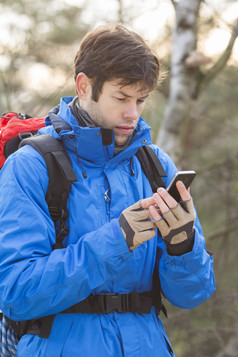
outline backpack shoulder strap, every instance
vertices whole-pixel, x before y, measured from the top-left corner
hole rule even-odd
[[[54,222],[58,221],[60,218],[60,232],[56,240],[56,244],[54,248],[60,247],[61,242],[68,233],[67,229],[65,225],[65,221],[68,216],[66,209],[67,201],[72,183],[78,180],[72,168],[71,162],[69,157],[60,141],[48,135],[36,135],[36,136],[25,139],[21,142],[20,147],[26,145],[30,145],[40,153],[46,162],[49,178],[49,182],[46,195],[46,199],[51,217]]]
[[[139,148],[136,154],[140,162],[142,168],[150,183],[153,193],[157,191],[158,187],[165,187],[165,183],[162,177],[168,177],[159,159],[153,150],[150,146],[146,145]],[[164,305],[162,300],[161,287],[160,281],[157,269],[154,269],[153,276],[153,282],[152,295],[153,303],[155,308],[158,315],[162,310],[164,314],[167,318],[167,311]]]
[[[158,187],[164,187],[165,189],[165,183],[162,177],[167,177],[167,175],[159,159],[151,147],[147,145],[140,147],[136,154],[140,162],[142,168],[149,181],[151,186],[154,193],[157,191]]]

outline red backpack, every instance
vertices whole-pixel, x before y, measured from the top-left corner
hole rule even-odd
[[[4,114],[0,119],[0,170],[3,165],[7,157],[12,153],[16,151],[21,141],[25,138],[33,135],[41,128],[45,126],[45,118],[31,118],[30,116],[18,113],[10,112]]]

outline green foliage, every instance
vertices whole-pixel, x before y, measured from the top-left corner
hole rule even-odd
[[[88,26],[82,21],[82,8],[75,6],[67,6],[54,0],[43,0],[39,2],[24,0],[7,1],[0,4],[1,8],[2,16],[8,17],[6,32],[11,42],[1,43],[0,48],[0,76],[1,80],[0,89],[1,93],[0,102],[0,106],[1,112],[12,110],[30,113],[34,115],[45,115],[51,107],[58,103],[58,98],[65,94],[70,95],[74,95],[73,69],[73,59],[82,37],[87,32]]]
[[[199,100],[195,103],[189,135],[186,146],[186,154],[181,166],[185,169],[193,169],[197,171],[197,176],[191,188],[191,192],[193,196],[206,239],[207,250],[213,252],[215,274],[217,290],[213,296],[205,303],[191,311],[176,309],[168,304],[169,319],[164,322],[175,351],[176,357],[227,357],[232,356],[224,352],[236,332],[237,325],[238,295],[237,283],[238,279],[237,260],[238,242],[237,238],[238,232],[238,117],[237,107],[238,87],[238,74],[237,67],[229,66],[206,88]],[[160,100],[157,98],[156,105],[161,106]]]
[[[190,356],[197,357],[205,357],[218,356],[218,353],[223,350],[234,331],[237,323],[237,314],[238,306],[237,299],[238,295],[235,289],[223,293],[218,287],[217,290],[213,296],[206,302],[202,305],[192,310],[179,310],[172,307],[168,307],[169,316],[169,320],[163,321],[174,349],[175,355],[178,357]],[[227,357],[229,355],[223,355]]]
[[[164,108],[165,110],[166,99],[161,92],[157,91],[154,91],[150,96],[146,103],[146,105],[142,116],[151,127],[151,131],[152,141],[155,142],[156,138],[157,130],[159,126],[163,116]]]
[[[185,156],[178,169],[195,169],[198,175],[192,186],[192,192],[198,213],[206,237],[207,251],[213,251],[217,290],[212,298],[202,305],[191,311],[178,309],[168,304],[169,319],[164,322],[177,357],[221,357],[220,353],[233,335],[238,322],[238,292],[237,288],[238,272],[237,268],[238,234],[238,115],[237,107],[238,89],[238,74],[237,67],[228,66],[203,92],[199,99],[195,104],[186,145]],[[73,59],[82,37],[88,31],[88,25],[83,21],[82,12],[83,8],[76,6],[67,6],[62,2],[51,0],[34,1],[30,0],[9,0],[0,2],[0,15],[7,19],[6,38],[0,45],[0,112],[11,110],[37,115],[45,115],[51,107],[58,104],[60,96],[74,95],[73,66]],[[150,97],[143,112],[143,116],[152,128],[152,137],[154,142],[164,113],[169,86],[167,80],[160,91],[155,91]],[[171,29],[169,25],[165,37],[159,36],[156,45],[157,50],[166,48],[170,42]],[[212,15],[206,19],[203,33],[207,34],[214,24],[215,19]]]

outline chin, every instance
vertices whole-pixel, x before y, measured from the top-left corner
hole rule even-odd
[[[127,142],[127,140],[121,141],[115,140],[115,145],[118,146],[124,146]]]
[[[117,138],[115,136],[115,145],[118,146],[123,146],[130,140],[131,136],[126,136],[128,137],[125,137],[121,138],[123,137]]]

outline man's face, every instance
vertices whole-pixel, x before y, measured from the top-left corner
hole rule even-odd
[[[120,85],[118,80],[106,81],[103,86],[97,102],[92,100],[91,85],[86,97],[83,100],[79,99],[81,107],[85,110],[97,126],[108,129],[112,129],[114,132],[115,141],[116,145],[121,146],[125,144],[133,134],[145,104],[145,100],[149,94],[149,90],[143,89],[143,85],[141,83],[125,86]]]

